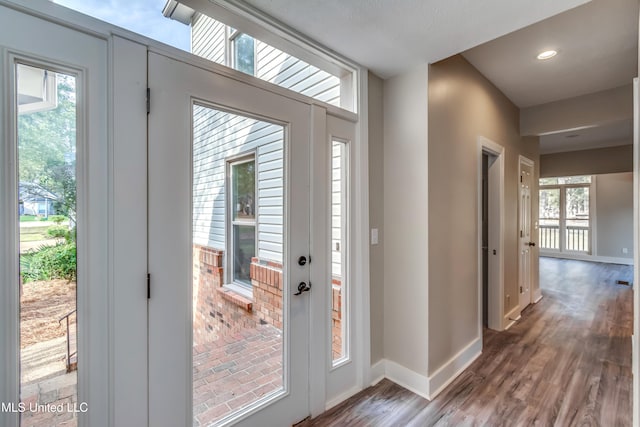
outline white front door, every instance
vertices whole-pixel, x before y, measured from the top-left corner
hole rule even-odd
[[[531,214],[532,210],[531,201],[531,191],[533,179],[533,163],[527,159],[521,158],[520,163],[519,204],[519,303],[521,311],[531,303],[532,261],[532,247],[535,246],[531,232],[532,228]]]
[[[148,61],[150,95],[149,134],[149,262],[150,284],[149,315],[149,426],[221,425],[266,426],[289,426],[309,416],[309,223],[309,174],[310,106],[234,79],[151,52]]]

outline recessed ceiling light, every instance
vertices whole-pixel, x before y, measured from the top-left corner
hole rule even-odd
[[[546,60],[552,58],[557,55],[557,51],[553,50],[549,50],[542,52],[537,55],[537,59],[542,60]]]

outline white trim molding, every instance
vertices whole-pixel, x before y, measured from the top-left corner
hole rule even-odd
[[[520,306],[519,305],[515,307],[512,310],[504,316],[503,323],[505,326],[504,330],[506,330],[513,326],[516,322],[520,320],[521,316]]]
[[[435,398],[480,356],[482,352],[482,336],[479,336],[471,342],[431,375],[428,377],[428,387],[429,391],[427,399],[431,400]]]
[[[632,258],[611,257],[603,256],[599,256],[586,254],[565,252],[542,252],[541,250],[540,257],[555,258],[584,261],[606,263],[615,264],[630,265],[634,265],[634,259]]]
[[[489,328],[500,331],[504,329],[504,324],[502,318],[504,311],[504,234],[505,215],[504,211],[505,201],[505,150],[503,146],[482,136],[478,136],[477,143],[477,160],[478,164],[477,181],[478,202],[477,215],[478,232],[477,239],[478,257],[477,261],[478,271],[477,285],[478,289],[478,315],[477,322],[478,336],[482,336],[483,321],[482,316],[482,296],[483,290],[482,267],[483,263],[481,250],[482,244],[482,208],[481,204],[482,198],[482,154],[487,153],[495,156],[498,163],[499,172],[498,193],[498,236],[495,249],[498,257],[497,285],[490,282],[488,292],[488,318]]]
[[[391,360],[385,360],[385,377],[391,381],[431,401],[429,386],[429,378],[423,375],[409,369]]]
[[[439,368],[431,376],[425,376],[401,365],[391,360],[383,359],[372,365],[370,369],[371,377],[370,385],[373,386],[385,378],[395,383],[428,400],[432,400],[436,397],[476,360],[482,354],[482,336],[476,338]]]

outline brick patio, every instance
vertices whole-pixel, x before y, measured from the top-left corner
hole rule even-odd
[[[220,338],[213,342],[194,346],[193,374],[194,400],[194,426],[207,426],[271,393],[275,392],[283,387],[282,352],[282,334],[280,330],[270,325],[260,325],[254,328],[250,328]]]

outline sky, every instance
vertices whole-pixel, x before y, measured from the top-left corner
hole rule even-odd
[[[164,17],[161,12],[167,0],[52,0],[53,2],[129,30],[187,51],[190,51],[190,27],[186,25]]]

